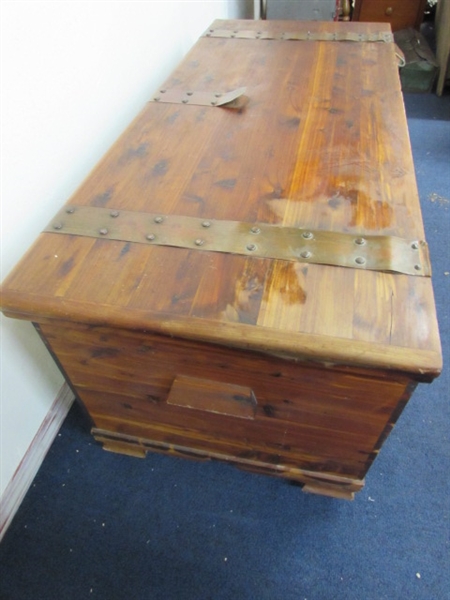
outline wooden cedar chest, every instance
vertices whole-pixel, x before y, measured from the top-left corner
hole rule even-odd
[[[9,316],[32,321],[92,420],[94,437],[110,450],[143,456],[151,449],[190,457],[220,459],[250,470],[297,480],[308,491],[349,499],[362,488],[367,471],[418,382],[430,382],[441,370],[441,354],[428,258],[392,36],[388,25],[361,23],[215,21],[53,221],[2,285],[2,310]]]

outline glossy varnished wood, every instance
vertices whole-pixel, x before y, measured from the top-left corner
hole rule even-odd
[[[412,27],[419,29],[424,17],[424,11],[427,4],[427,0],[356,0],[352,16],[352,19],[356,21],[377,22],[389,23],[394,31]]]
[[[344,496],[356,490],[417,381],[431,381],[441,370],[441,350],[430,278],[283,261],[44,232],[2,286],[2,310],[6,315],[38,322],[42,336],[93,419],[97,438],[110,448],[141,454],[151,449],[225,459],[250,469],[296,478],[312,490]],[[202,37],[161,88],[214,92],[246,87],[247,104],[240,109],[149,102],[67,204],[281,225],[365,235],[382,234],[414,239],[425,239],[393,43],[258,40]],[[266,22],[262,26],[276,33],[287,31],[333,32],[342,29],[363,34],[389,30],[389,25],[362,23]],[[219,21],[213,26],[222,29],[260,29],[260,22]],[[255,397],[254,418],[242,418],[253,405],[238,402]],[[204,389],[204,397],[196,401],[197,390]]]
[[[385,43],[267,41],[202,38],[163,86],[169,88],[216,90],[246,86],[249,102],[244,110],[149,103],[77,192],[69,203],[203,217],[264,222],[365,234],[370,232],[424,238],[410,148],[393,46]],[[87,302],[100,307],[113,323],[115,312],[133,312],[137,324],[145,314],[154,313],[187,318],[193,334],[201,318],[225,323],[248,323],[284,332],[316,335],[436,353],[435,370],[439,369],[439,340],[430,280],[317,265],[287,265],[283,262],[200,253],[188,250],[141,247],[127,243],[66,237],[43,234],[21,268],[8,279],[3,292],[3,306],[8,311],[49,317],[70,306],[70,319],[85,320],[80,312]],[[386,25],[313,23],[308,28],[325,29],[342,26],[369,32]],[[276,31],[305,25],[297,23],[269,23]],[[221,28],[238,27],[235,22],[219,22]],[[22,299],[20,309],[15,303],[16,291]],[[245,22],[245,29],[259,26],[252,22]]]

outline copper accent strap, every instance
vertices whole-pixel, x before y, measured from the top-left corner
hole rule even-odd
[[[380,32],[367,34],[347,31],[325,32],[309,32],[311,31],[274,33],[265,31],[261,28],[259,31],[249,30],[208,29],[201,37],[230,38],[242,39],[279,40],[304,41],[330,41],[369,42],[381,42],[390,43],[394,41],[392,33],[388,32]]]
[[[166,103],[187,104],[205,106],[217,106],[238,107],[239,103],[238,101],[246,91],[246,87],[242,87],[226,93],[218,92],[209,92],[186,90],[173,89],[169,90],[165,89],[161,89],[153,96],[152,101],[162,103]]]
[[[125,211],[89,206],[70,206],[62,209],[44,231],[49,232],[76,235],[138,243],[159,245],[283,260],[400,273],[419,276],[431,276],[431,269],[426,241],[409,240],[392,236],[372,235],[361,236],[337,232],[306,229],[261,223],[250,223],[173,215],[155,214],[133,211]]]

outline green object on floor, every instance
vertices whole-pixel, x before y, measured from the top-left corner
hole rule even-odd
[[[409,28],[394,33],[395,42],[405,55],[405,65],[400,68],[400,76],[403,92],[431,92],[437,75],[438,67],[436,59],[429,46],[424,36],[416,30]]]

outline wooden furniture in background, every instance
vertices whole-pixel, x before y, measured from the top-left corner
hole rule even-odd
[[[437,86],[437,95],[442,95],[446,80],[450,78],[450,0],[439,0],[435,17],[437,50],[437,59],[439,67],[439,72]]]
[[[355,4],[352,19],[353,21],[378,22],[389,23],[394,31],[405,29],[409,27],[419,28],[422,22],[425,8],[427,0],[355,0]]]
[[[245,469],[299,481],[307,491],[348,499],[363,486],[364,477],[418,382],[431,382],[441,370],[441,351],[426,246],[392,34],[388,25],[336,22],[216,21],[165,82],[4,282],[1,292],[2,310],[9,317],[31,320],[91,418],[94,436],[106,449],[142,456],[151,451],[226,461]],[[219,107],[223,93],[238,89],[234,103]]]

